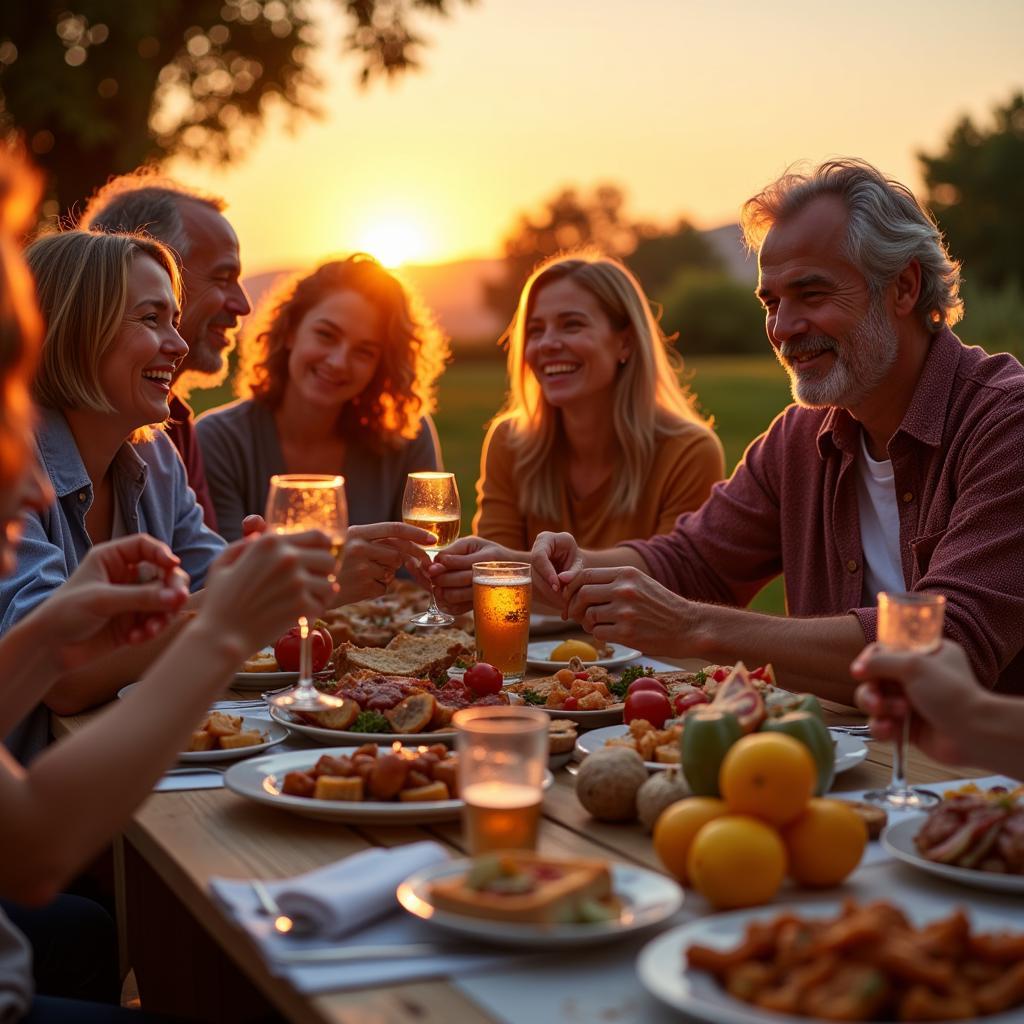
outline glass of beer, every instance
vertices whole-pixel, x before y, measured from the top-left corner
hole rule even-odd
[[[402,519],[406,525],[415,526],[435,535],[435,544],[424,546],[424,550],[431,560],[458,537],[461,523],[461,506],[454,473],[425,471],[409,473],[403,497]],[[434,592],[431,586],[429,609],[409,620],[412,624],[422,626],[445,626],[454,623],[454,617],[437,608]]]
[[[463,811],[467,844],[471,855],[501,850],[535,849],[543,796],[543,785],[548,756],[548,715],[536,708],[500,705],[469,708],[457,712],[452,718],[457,730],[456,747],[458,754],[459,793],[466,806]]]
[[[941,643],[946,600],[943,595],[927,592],[891,593],[882,592],[877,595],[878,603],[877,638],[879,645],[894,651],[928,653],[937,649]],[[907,784],[905,767],[906,749],[909,744],[911,716],[909,709],[894,745],[893,772],[890,784],[886,789],[871,791],[865,794],[865,799],[894,810],[925,810],[940,803],[940,796],[927,790],[915,789]]]
[[[496,562],[477,562],[473,567],[473,601],[477,659],[492,664],[502,673],[506,683],[521,682],[525,674],[527,649],[529,636],[532,583],[530,563]]]
[[[331,550],[339,567],[348,525],[347,502],[343,477],[328,475],[282,475],[271,476],[265,515],[268,528],[278,534],[297,533],[320,529],[332,539]],[[276,706],[292,710],[319,711],[339,706],[342,700],[318,691],[313,683],[310,623],[303,615],[298,621],[300,632],[300,676],[295,686],[271,699]]]

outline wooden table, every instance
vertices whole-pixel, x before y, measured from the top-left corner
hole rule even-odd
[[[465,850],[458,822],[421,828],[356,827],[316,822],[249,802],[224,789],[154,794],[138,809],[116,849],[120,883],[119,916],[145,1008],[199,1021],[258,1021],[273,1007],[290,1020],[314,1024],[479,1024],[493,1020],[447,981],[418,982],[377,990],[307,996],[296,992],[288,982],[270,975],[251,940],[212,902],[207,885],[212,876],[271,879],[299,874],[373,845],[392,846],[430,837],[463,854]],[[640,826],[606,825],[592,820],[575,799],[573,776],[561,769],[545,797],[539,849],[553,855],[597,856],[661,870],[650,841]],[[887,784],[892,769],[889,744],[870,743],[867,761],[837,778],[836,790],[858,790]],[[908,752],[908,772],[915,785],[984,774],[966,769],[949,770],[913,750]],[[847,708],[825,705],[830,725],[856,720]],[[57,733],[75,731],[90,715],[54,720]]]

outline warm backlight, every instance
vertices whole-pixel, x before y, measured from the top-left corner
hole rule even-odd
[[[356,248],[372,255],[385,266],[394,268],[403,264],[423,259],[428,250],[428,242],[425,232],[411,221],[380,221],[368,227],[358,239]]]

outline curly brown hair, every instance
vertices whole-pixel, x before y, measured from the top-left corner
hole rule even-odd
[[[329,294],[351,290],[369,301],[380,313],[385,342],[377,371],[363,392],[344,406],[336,428],[345,437],[356,437],[379,448],[396,447],[418,435],[421,418],[435,408],[437,382],[450,356],[448,339],[418,296],[367,254],[357,253],[345,259],[326,262],[308,275],[291,277],[271,293],[252,317],[241,340],[236,390],[240,397],[256,399],[274,409],[281,404],[288,381],[289,339],[305,315]]]

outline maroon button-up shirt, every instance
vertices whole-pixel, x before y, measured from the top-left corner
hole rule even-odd
[[[947,596],[945,634],[964,646],[980,680],[1007,692],[1024,692],[1024,374],[1022,365],[1010,355],[989,355],[980,348],[965,346],[946,328],[934,338],[905,418],[889,443],[899,512],[903,575],[908,590],[933,590]],[[717,485],[701,509],[681,516],[670,534],[628,544],[640,553],[656,581],[687,598],[744,607],[764,584],[783,572],[788,613],[795,616],[856,615],[869,642],[875,639],[877,610],[863,598],[863,566],[856,484],[860,424],[843,409],[808,409],[793,405],[784,410],[749,447],[730,479]]]
[[[165,424],[165,431],[178,450],[184,464],[189,485],[195,493],[197,501],[202,508],[205,525],[212,530],[217,531],[216,516],[206,476],[202,453],[196,435],[193,410],[185,401],[172,393],[169,400],[169,417]]]

